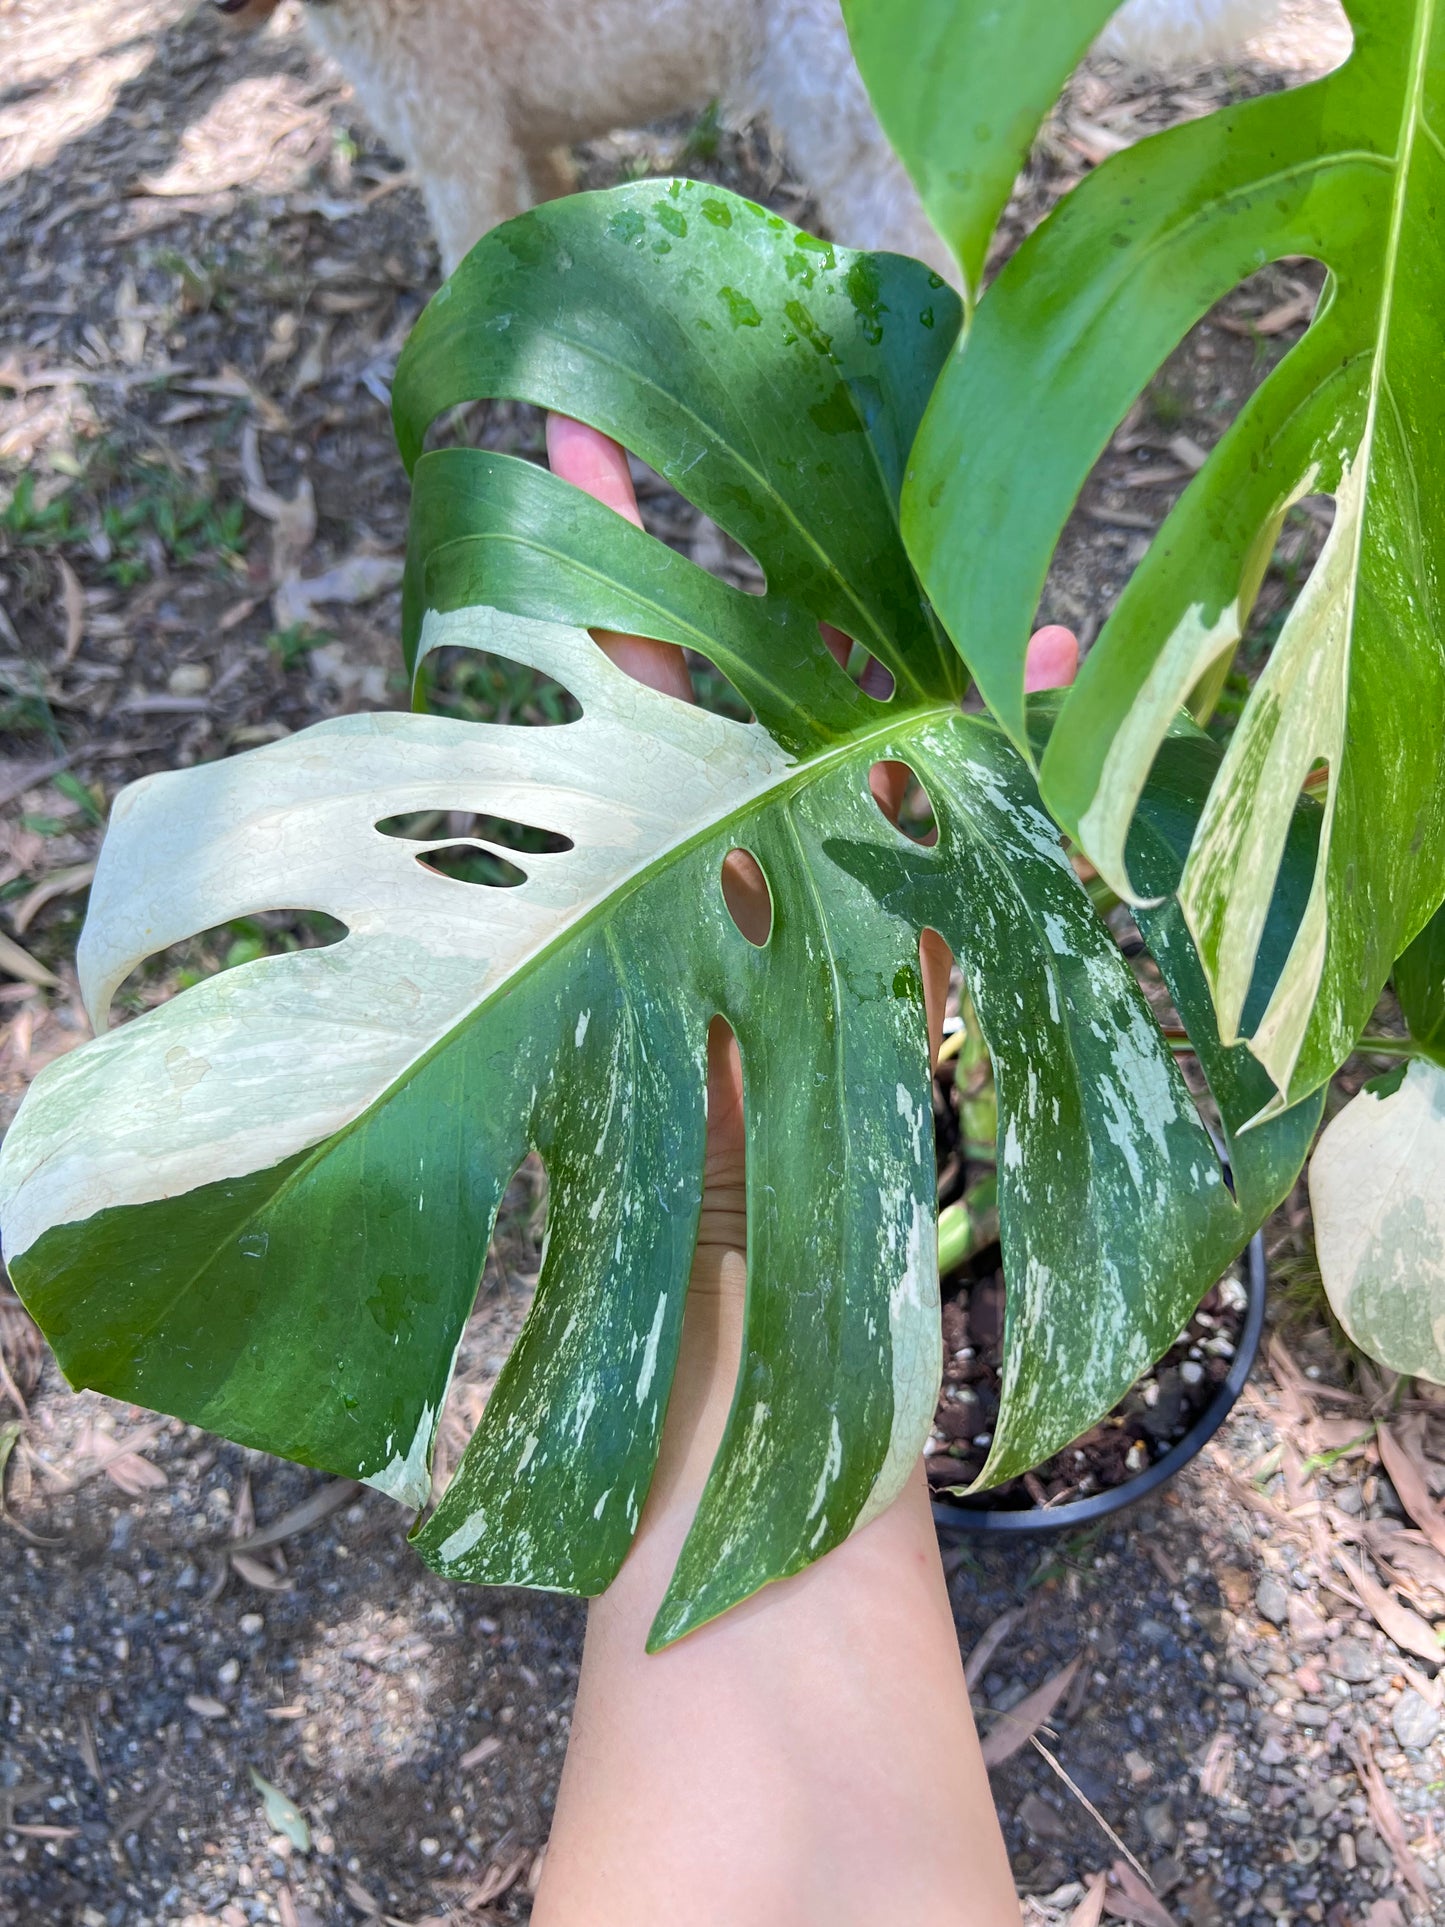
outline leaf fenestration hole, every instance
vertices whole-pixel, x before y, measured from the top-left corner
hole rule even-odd
[[[893,826],[912,841],[924,847],[934,847],[938,840],[937,819],[928,793],[912,768],[902,761],[876,762],[869,771],[869,791],[877,807]]]
[[[582,707],[564,686],[528,665],[498,654],[459,647],[444,647],[427,657],[421,669],[426,680],[428,707],[434,713],[464,720],[555,727],[578,720]]]
[[[1033,626],[1062,622],[1076,632],[1085,653],[1113,611],[1172,508],[1256,390],[1305,332],[1326,284],[1327,270],[1316,258],[1292,257],[1265,265],[1226,293],[1187,334],[1156,372],[1118,426],[1092,470],[1055,549]],[[1267,575],[1260,602],[1267,606],[1272,582]]]
[[[722,863],[720,881],[724,903],[739,933],[756,948],[765,948],[771,934],[773,909],[771,889],[766,875],[756,857],[746,849],[738,848],[729,852]]]
[[[1285,511],[1231,672],[1224,684],[1216,711],[1224,730],[1237,721],[1254,680],[1258,677],[1306,587],[1335,520],[1335,497],[1316,493],[1302,498]]]
[[[379,820],[375,826],[383,835],[411,841],[432,842],[440,838],[477,839],[528,854],[560,854],[575,848],[573,841],[565,835],[520,821],[461,810],[434,809],[396,815]]]
[[[930,1040],[930,1061],[936,1060],[948,1008],[951,988],[956,979],[961,982],[952,950],[940,932],[928,925],[921,933],[919,943],[919,961]]]
[[[684,653],[697,705],[709,712],[749,724],[757,719],[729,677],[709,658],[695,649],[687,648]]]
[[[751,552],[699,510],[692,509],[661,477],[635,463],[634,472],[644,527],[671,546],[680,547],[695,564],[741,592],[754,595],[766,594],[765,572]]]
[[[115,994],[114,1003],[124,1015],[140,1014],[179,992],[220,973],[265,958],[302,950],[326,948],[341,942],[348,934],[345,924],[324,912],[294,908],[256,913],[197,933],[192,937],[157,951],[131,972]]]
[[[545,1250],[550,1191],[548,1172],[539,1153],[532,1151],[523,1159],[505,1189],[438,1420],[433,1449],[431,1502],[434,1506],[443,1495],[482,1416],[502,1362],[514,1346],[532,1304]]]
[[[415,860],[420,866],[452,881],[492,888],[514,888],[526,882],[527,876],[524,870],[479,844],[464,842],[435,847],[418,853]]]
[[[892,699],[896,685],[892,672],[853,638],[832,624],[820,621],[818,627],[826,647],[837,663],[865,694],[880,702]]]

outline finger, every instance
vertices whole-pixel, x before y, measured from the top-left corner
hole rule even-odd
[[[625,452],[615,441],[590,426],[561,415],[549,414],[546,423],[547,452],[552,471],[640,528],[642,524]],[[694,694],[683,651],[673,644],[602,630],[592,632],[597,643],[618,667],[645,685],[691,703]]]
[[[1025,691],[1031,693],[1068,686],[1076,679],[1079,665],[1079,646],[1075,634],[1063,625],[1045,625],[1034,634],[1028,644],[1025,668]]]
[[[936,1066],[942,1041],[943,1025],[953,965],[953,954],[941,934],[929,927],[922,932],[920,943],[920,963],[929,1046],[929,1063]]]

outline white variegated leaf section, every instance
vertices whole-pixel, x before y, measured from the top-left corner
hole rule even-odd
[[[1368,460],[1364,454],[1340,481],[1334,522],[1321,555],[1270,656],[1216,777],[1184,870],[1179,893],[1183,913],[1211,972],[1221,1039],[1235,1043],[1294,808],[1306,777],[1318,762],[1337,775],[1342,755]],[[1332,781],[1325,795],[1317,866],[1304,914],[1281,975],[1250,1044],[1281,1093],[1287,1090],[1321,988],[1327,941],[1328,856],[1339,787]],[[1337,1040],[1341,1056],[1351,1040],[1343,1032]]]
[[[792,763],[767,733],[660,695],[615,669],[584,631],[474,608],[428,617],[424,647],[467,646],[525,663],[568,687],[584,710],[581,719],[555,728],[487,726],[405,712],[345,716],[228,760],[146,778],[121,793],[103,850],[78,961],[88,1010],[99,1029],[116,988],[148,955],[229,920],[280,907],[325,912],[347,926],[338,944],[259,960],[216,976],[45,1070],[0,1151],[7,1256],[13,1260],[52,1226],[269,1168],[348,1125],[501,983],[636,873],[786,776]],[[525,883],[491,889],[446,878],[417,862],[419,846],[376,829],[385,818],[440,808],[522,820],[572,839],[572,851],[524,858]]]
[[[1310,1167],[1309,1189],[1321,1275],[1333,1310],[1354,1343],[1392,1370],[1445,1384],[1445,1067],[1416,1058],[1398,1089],[1384,1096],[1362,1090],[1324,1131]]]

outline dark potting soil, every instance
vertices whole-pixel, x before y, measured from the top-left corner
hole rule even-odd
[[[995,1509],[1022,1509],[1077,1500],[1122,1485],[1146,1470],[1182,1438],[1208,1406],[1231,1365],[1246,1317],[1248,1299],[1241,1272],[1228,1273],[1208,1292],[1174,1345],[1103,1420],[1040,1467],[989,1492],[988,1503]],[[971,1485],[986,1462],[999,1406],[1006,1288],[998,1243],[984,1246],[942,1282],[943,1380],[931,1438],[925,1448],[928,1480],[935,1493]],[[965,1197],[971,1184],[991,1169],[979,1156],[989,1148],[970,1134],[993,1131],[987,1069],[961,1070],[958,1058],[939,1065],[933,1086],[940,1208]]]
[[[1123,1484],[1148,1468],[1184,1436],[1209,1404],[1230,1367],[1245,1318],[1248,1296],[1240,1278],[1231,1272],[1211,1288],[1175,1344],[1104,1419],[1037,1469],[988,1493],[991,1507],[1017,1509],[1074,1501]],[[984,1467],[999,1406],[1005,1293],[998,1246],[994,1244],[943,1285],[944,1372],[932,1436],[925,1449],[929,1482],[935,1491],[971,1484]]]

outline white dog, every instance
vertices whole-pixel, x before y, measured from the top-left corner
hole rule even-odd
[[[873,115],[848,44],[838,0],[314,0],[305,10],[313,35],[343,70],[376,128],[417,174],[447,272],[490,227],[572,186],[564,150],[571,144],[722,100],[731,116],[768,115],[817,201],[832,238],[859,248],[886,247],[921,257],[951,276],[952,266]],[[1144,66],[1193,62],[1232,47],[1270,20],[1278,0],[1129,0],[1105,31],[1104,50]],[[216,0],[221,10],[248,21],[268,16],[278,0]]]

